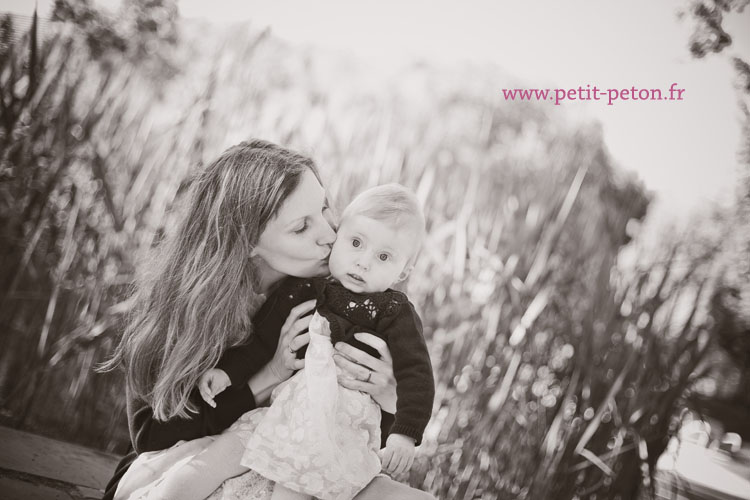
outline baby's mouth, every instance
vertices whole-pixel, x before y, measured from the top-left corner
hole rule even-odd
[[[352,273],[348,273],[348,276],[353,280],[360,283],[365,283],[365,281],[363,278],[356,274]]]

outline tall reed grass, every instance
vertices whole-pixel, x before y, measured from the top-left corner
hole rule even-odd
[[[128,447],[121,380],[117,374],[94,374],[91,368],[111,351],[129,306],[128,289],[139,257],[167,231],[191,171],[232,143],[258,136],[313,154],[340,206],[363,187],[394,180],[413,187],[425,204],[429,237],[407,290],[422,314],[439,386],[434,415],[410,482],[443,498],[633,498],[649,489],[651,472],[673,429],[682,401],[699,374],[713,328],[705,304],[715,276],[715,246],[662,245],[658,255],[641,255],[630,268],[619,263],[650,201],[641,184],[615,168],[596,125],[571,127],[559,113],[531,103],[505,103],[496,98],[505,77],[488,68],[466,66],[458,70],[413,66],[393,77],[376,79],[358,62],[289,46],[267,33],[244,25],[218,31],[206,26],[183,23],[175,56],[176,73],[154,77],[126,58],[93,61],[80,35],[65,24],[53,26],[49,40],[39,41],[34,29],[18,42],[3,42],[0,63],[1,120],[0,155],[3,257],[0,267],[0,399],[4,422],[120,453]]]

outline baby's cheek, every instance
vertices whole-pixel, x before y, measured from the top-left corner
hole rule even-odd
[[[332,252],[329,262],[329,269],[332,276],[337,279],[341,281],[345,277],[346,273],[346,268],[345,261],[341,255],[334,255]]]

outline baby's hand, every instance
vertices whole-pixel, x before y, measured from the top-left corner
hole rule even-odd
[[[410,469],[413,463],[415,454],[415,439],[399,434],[390,434],[387,439],[385,448],[380,451],[380,455],[382,463],[382,469],[388,473],[393,475],[400,474]]]
[[[231,381],[228,375],[222,369],[214,368],[202,375],[199,380],[199,390],[202,397],[211,407],[215,408],[216,404],[214,400],[214,397],[222,392],[231,385]]]

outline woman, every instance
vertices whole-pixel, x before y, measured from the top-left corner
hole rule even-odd
[[[332,217],[316,167],[310,159],[276,145],[256,140],[233,146],[200,173],[193,183],[185,212],[174,234],[162,245],[160,258],[154,260],[151,276],[138,283],[137,305],[121,342],[105,369],[121,365],[125,368],[128,423],[135,452],[125,457],[107,488],[104,498],[113,498],[119,481],[138,453],[177,448],[175,444],[221,433],[243,414],[268,399],[272,390],[305,363],[296,357],[296,351],[310,340],[306,330],[315,301],[310,301],[295,308],[284,323],[273,360],[259,368],[244,387],[230,387],[217,397],[215,408],[203,402],[195,388],[200,375],[217,364],[223,352],[245,340],[252,330],[251,317],[275,286],[286,276],[308,277],[327,274],[326,260],[336,235],[331,227]],[[346,344],[337,345],[336,363],[350,376],[340,378],[341,385],[369,393],[386,412],[394,412],[396,395],[390,355],[383,341],[363,333],[359,339],[375,348],[381,355],[380,361]],[[376,477],[356,498],[427,498],[432,496],[383,477]],[[384,412],[383,424],[388,426],[393,417]],[[171,460],[171,454],[161,454],[162,459]]]

